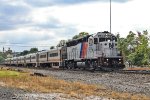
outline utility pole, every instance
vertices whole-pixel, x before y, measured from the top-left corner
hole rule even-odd
[[[5,48],[3,46],[3,54],[5,52]]]
[[[111,32],[111,0],[110,1],[110,34]]]
[[[113,54],[113,46],[112,48],[113,44],[113,36],[111,34],[111,48],[110,53],[112,57]],[[111,0],[110,1],[110,35],[112,30],[111,29],[111,23],[112,25],[111,20],[111,12],[112,14],[111,9]]]

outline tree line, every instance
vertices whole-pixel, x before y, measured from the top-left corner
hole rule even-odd
[[[118,43],[118,47],[120,51],[121,51],[125,61],[132,63],[134,65],[138,66],[142,66],[149,65],[150,63],[150,48],[149,46],[150,38],[147,30],[146,30],[142,32],[132,32],[131,30],[125,38],[121,38],[119,33],[118,35],[117,33]]]
[[[23,56],[31,53],[35,53],[38,52],[38,48],[32,48],[29,50],[25,50],[18,55],[19,56]]]

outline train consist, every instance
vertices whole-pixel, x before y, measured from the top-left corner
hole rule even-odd
[[[110,70],[115,70],[122,69],[125,67],[121,53],[117,48],[117,38],[112,34],[106,31],[102,32],[99,32],[95,34],[91,35],[87,35],[86,37],[81,38],[67,42],[65,46],[59,47],[58,48],[46,51],[42,51],[37,53],[29,54],[24,56],[9,58],[5,59],[5,65],[21,66],[36,67],[56,67],[70,69],[74,69],[79,68],[93,70],[97,69]]]

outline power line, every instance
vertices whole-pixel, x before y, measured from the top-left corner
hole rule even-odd
[[[38,45],[1,45],[3,46],[7,46],[20,47],[50,47],[50,46]]]
[[[0,42],[0,44],[26,44],[24,43],[20,43],[8,42]],[[48,44],[39,44],[42,45],[50,45]],[[28,44],[31,45],[38,45],[36,44]]]
[[[32,44],[18,43],[10,43],[4,42],[0,42],[1,45],[4,46],[11,46],[24,47],[50,47],[52,45],[48,44]]]

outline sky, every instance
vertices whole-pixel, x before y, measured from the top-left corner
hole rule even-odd
[[[40,50],[46,50],[50,48],[50,46],[56,46],[60,40],[64,39],[67,40],[72,38],[72,37],[80,32],[87,32],[90,34],[103,31],[109,31],[110,20],[109,16],[110,16],[109,0],[0,0],[0,51],[2,51],[4,46],[7,51],[9,47],[13,52],[20,52],[24,50],[28,50],[33,47],[37,47]],[[115,34],[120,33],[121,37],[125,37],[130,31],[137,31],[150,30],[150,15],[149,11],[150,7],[150,0],[112,0],[112,33]]]

